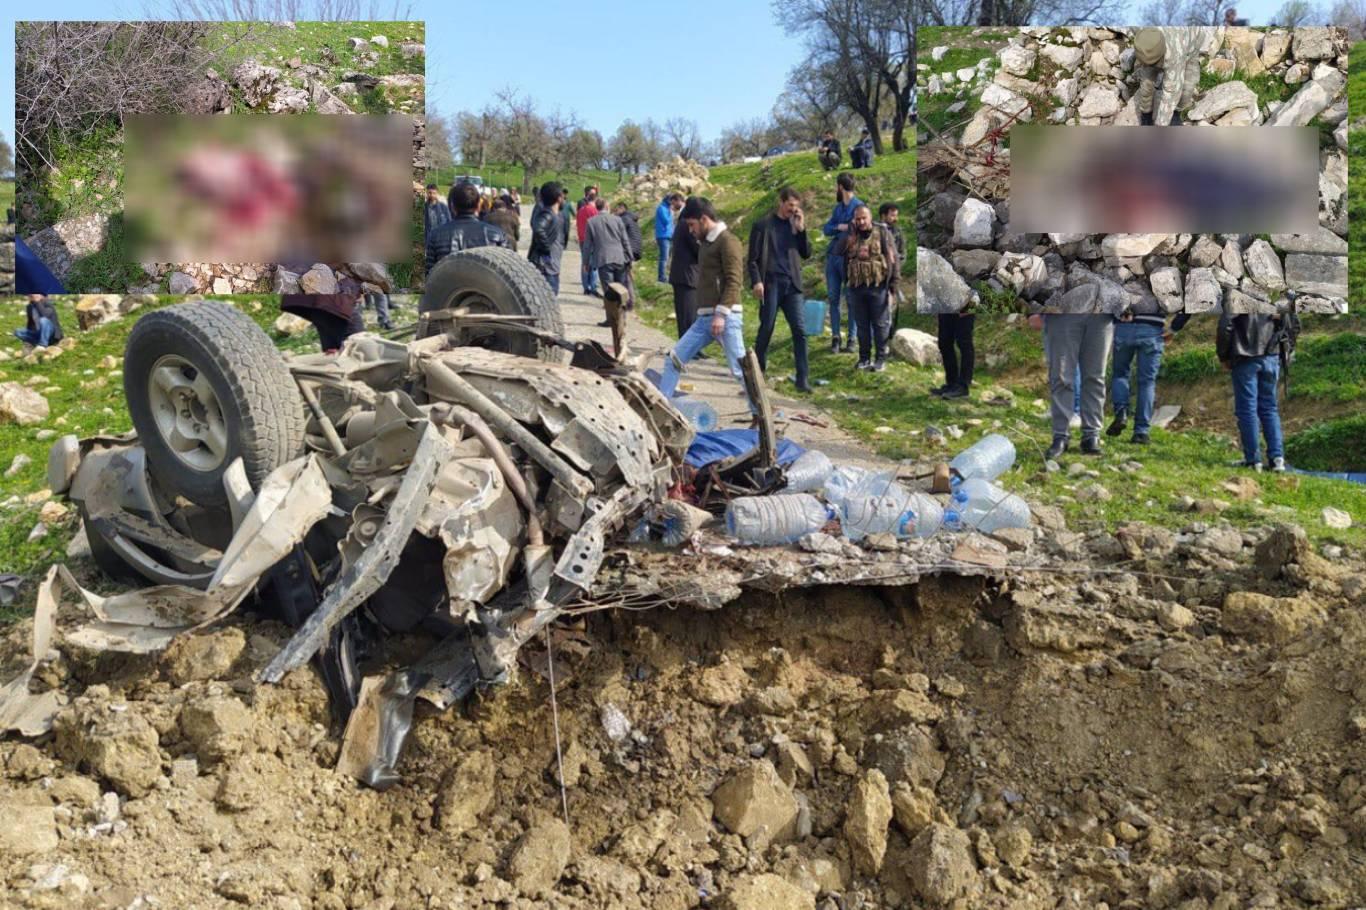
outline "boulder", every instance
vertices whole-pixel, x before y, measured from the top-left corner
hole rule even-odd
[[[1138,264],[1137,272],[1142,270],[1141,260],[1172,236],[1167,234],[1109,234],[1101,241],[1101,251],[1107,265],[1114,267],[1124,265],[1132,268]]]
[[[1268,241],[1258,238],[1243,253],[1243,261],[1251,278],[1267,291],[1285,290],[1286,284],[1280,259]]]
[[[300,276],[299,283],[301,293],[319,295],[334,294],[338,292],[337,280],[332,270],[324,264],[318,263]]]
[[[56,850],[59,844],[56,819],[53,806],[49,804],[46,796],[38,795],[36,799],[29,798],[23,793],[9,792],[0,797],[0,816],[5,820],[0,826],[0,857],[12,858]]]
[[[1092,83],[1082,97],[1077,114],[1081,117],[1105,118],[1118,114],[1122,107],[1118,90],[1100,83]]]
[[[846,812],[844,832],[857,872],[866,875],[876,875],[881,869],[887,846],[888,828],[893,816],[893,808],[887,781],[881,770],[871,769],[855,783]]]
[[[955,74],[958,81],[966,84],[972,82],[976,75],[976,71],[973,67],[968,67],[957,70]]]
[[[304,334],[311,330],[313,326],[309,321],[292,313],[282,313],[274,322],[274,330],[290,337]]]
[[[362,263],[348,263],[346,267],[347,271],[362,282],[368,282],[377,286],[385,293],[391,293],[395,287],[385,265],[380,263]]]
[[[1293,30],[1292,55],[1298,61],[1312,61],[1328,59],[1334,57],[1334,50],[1331,30],[1327,27],[1300,27]]]
[[[1243,81],[1231,81],[1217,85],[1209,90],[1188,110],[1186,117],[1193,121],[1212,121],[1237,108],[1242,108],[1257,112],[1257,95]]]
[[[1328,297],[1346,297],[1348,285],[1348,257],[1291,253],[1285,257],[1284,274],[1286,286],[1299,293]]]
[[[370,49],[369,43],[364,39],[357,37],[351,37],[347,41],[348,48],[359,55]]]
[[[951,265],[934,251],[917,246],[917,311],[921,313],[959,313],[968,304],[977,302],[978,296],[954,270]]]
[[[1219,260],[1223,250],[1222,246],[1209,235],[1202,235],[1193,243],[1188,257],[1189,265],[1194,268],[1205,268],[1213,265]]]
[[[911,842],[908,874],[917,894],[931,904],[942,905],[967,896],[975,884],[977,875],[968,835],[959,829],[938,823],[932,823],[924,828]]]
[[[1297,85],[1302,83],[1308,78],[1309,74],[1308,67],[1303,64],[1295,63],[1286,69],[1284,76],[1284,82],[1288,85]]]
[[[276,68],[262,65],[254,61],[247,61],[238,65],[232,72],[233,82],[241,92],[244,101],[249,108],[257,108],[269,100],[274,94],[280,83],[281,71]]]
[[[932,366],[942,363],[937,340],[933,335],[915,329],[905,328],[896,330],[892,338],[890,346],[893,354],[900,359],[918,366]]]
[[[1153,271],[1149,276],[1149,285],[1153,293],[1165,313],[1179,313],[1183,308],[1183,285],[1181,271],[1176,267],[1165,267]]]
[[[317,80],[310,81],[308,100],[316,113],[333,115],[340,114],[350,114],[354,112],[344,100]]]
[[[303,88],[291,86],[285,86],[276,90],[266,104],[267,112],[275,114],[293,114],[306,112],[309,108],[310,102],[310,92]]]
[[[197,280],[184,272],[176,271],[171,274],[168,280],[168,289],[170,294],[178,296],[196,293],[200,290]]]
[[[1078,80],[1074,78],[1066,78],[1058,81],[1055,85],[1053,90],[1053,94],[1065,108],[1073,103],[1077,96],[1078,90]]]
[[[739,876],[719,904],[721,910],[810,910],[815,909],[815,896],[775,874],[764,873],[755,875],[748,874]]]
[[[998,52],[1001,63],[1002,69],[1014,75],[1023,77],[1029,74],[1036,60],[1036,52],[1020,45],[1009,45]]]
[[[1330,528],[1341,530],[1346,530],[1352,528],[1353,520],[1351,514],[1341,509],[1329,506],[1322,509],[1321,516],[1324,525]]]
[[[940,62],[947,53],[949,49],[947,46],[937,46],[931,49],[931,60],[935,62]]]
[[[1006,252],[1001,256],[994,274],[995,278],[1004,286],[1012,288],[1017,295],[1031,299],[1041,290],[1048,279],[1048,273],[1043,259],[1037,255]]]
[[[716,819],[730,831],[743,837],[749,837],[762,831],[766,832],[769,842],[775,842],[789,839],[795,834],[798,809],[798,802],[792,790],[782,781],[773,765],[764,758],[753,762],[731,775],[712,795],[713,808]]]
[[[48,418],[50,412],[48,400],[37,391],[17,382],[2,382],[0,386],[0,424],[11,422],[24,426],[40,423]]]
[[[1187,313],[1209,312],[1219,307],[1222,296],[1222,289],[1209,268],[1192,268],[1187,274],[1185,280],[1184,308]]]
[[[74,308],[79,327],[83,330],[87,330],[97,325],[115,321],[140,306],[140,297],[132,295],[98,294],[100,295],[82,295],[76,301]]]
[[[59,280],[65,280],[76,261],[102,250],[107,242],[109,215],[100,213],[94,213],[64,220],[44,229],[29,237],[25,241],[32,251]],[[14,247],[7,246],[11,256]]]
[[[373,45],[386,48],[389,46],[389,41],[387,37],[383,35],[378,35],[370,37],[369,42]]]
[[[968,279],[975,279],[983,277],[995,270],[997,264],[1001,258],[1001,254],[989,249],[970,249],[966,250],[955,250],[950,254],[954,269]]]
[[[495,763],[491,753],[483,751],[466,754],[444,778],[438,790],[436,801],[436,824],[439,829],[452,835],[459,835],[476,827],[482,814],[490,806],[495,790]]]
[[[405,59],[410,59],[416,57],[425,56],[425,44],[413,42],[405,42],[400,44],[400,52]]]
[[[507,877],[524,896],[538,898],[553,892],[568,862],[571,851],[571,837],[569,827],[559,818],[549,817],[531,826],[514,847],[508,862]]]
[[[901,780],[891,791],[894,821],[909,838],[914,838],[918,833],[935,820],[937,805],[934,791],[927,786],[911,784]]]
[[[1226,44],[1233,52],[1237,70],[1246,77],[1251,78],[1261,74],[1267,70],[1259,55],[1259,47],[1262,35],[1259,31],[1246,27],[1228,27],[1224,30]]]
[[[1292,597],[1275,597],[1259,593],[1234,591],[1225,596],[1220,621],[1221,626],[1227,631],[1253,640],[1283,645],[1301,636],[1320,613],[1318,606],[1306,596]]]
[[[1243,278],[1244,266],[1242,258],[1242,252],[1236,240],[1230,239],[1225,242],[1218,265],[1235,280]]]
[[[1282,31],[1266,33],[1263,37],[1261,55],[1261,61],[1264,67],[1269,68],[1276,66],[1284,60],[1289,50],[1291,39],[1290,33]]]
[[[1266,121],[1269,126],[1305,126],[1316,116],[1330,105],[1346,83],[1345,77],[1338,70],[1330,70],[1321,78],[1317,78],[1301,87],[1292,98],[1278,109]]]
[[[1073,70],[1079,65],[1085,55],[1082,48],[1073,46],[1045,44],[1041,48],[1041,53],[1059,67],[1065,70]]]
[[[955,217],[954,224],[953,244],[957,247],[990,247],[993,241],[996,217],[994,208],[982,200],[969,197],[963,201]]]

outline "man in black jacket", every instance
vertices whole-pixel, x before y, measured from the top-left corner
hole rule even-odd
[[[803,318],[804,297],[801,280],[801,261],[811,256],[799,194],[792,187],[779,189],[777,208],[772,214],[756,223],[750,232],[747,269],[753,292],[761,302],[759,327],[754,349],[761,368],[766,370],[766,356],[780,308],[791,330],[796,370],[796,389],[802,392],[809,392],[807,344]]]
[[[629,251],[631,255],[631,262],[627,264],[624,275],[626,285],[630,293],[628,309],[634,309],[636,299],[633,270],[633,263],[640,261],[643,255],[643,239],[640,225],[637,217],[624,202],[618,202],[613,205],[613,211],[622,221],[625,226],[629,244]]]
[[[838,168],[842,162],[842,151],[840,143],[831,130],[826,130],[818,146],[818,157],[824,169],[829,170]]]
[[[546,279],[555,295],[559,294],[560,263],[568,240],[568,220],[561,210],[566,197],[562,186],[556,182],[550,182],[539,188],[539,197],[531,216],[531,242],[527,257]]]
[[[1265,439],[1266,466],[1277,473],[1286,471],[1282,431],[1277,399],[1277,385],[1280,373],[1279,351],[1287,317],[1267,315],[1230,315],[1226,313],[1219,318],[1215,350],[1223,367],[1231,372],[1234,395],[1234,406],[1243,454],[1241,466],[1260,471],[1263,465],[1259,457],[1259,427]]]
[[[699,240],[685,227],[675,230],[670,252],[668,278],[673,290],[675,316],[680,339],[697,319],[697,301]],[[700,218],[700,205],[695,197],[688,197],[678,217],[680,227],[688,219]]]
[[[454,252],[485,246],[511,247],[511,243],[504,231],[494,225],[479,220],[477,213],[480,198],[478,188],[469,183],[461,183],[453,187],[449,195],[449,206],[456,214],[451,220],[441,225],[426,238],[426,268],[429,273],[437,262]]]
[[[55,307],[41,294],[30,294],[26,309],[26,327],[14,330],[14,335],[25,344],[39,348],[46,348],[60,343],[64,337]]]

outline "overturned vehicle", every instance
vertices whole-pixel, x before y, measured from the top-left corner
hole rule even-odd
[[[97,619],[67,637],[104,650],[148,652],[226,615],[251,595],[295,632],[260,675],[269,684],[313,660],[346,731],[340,765],[374,787],[388,785],[418,697],[442,708],[510,675],[518,649],[590,588],[612,536],[664,504],[694,432],[640,371],[593,342],[567,342],[547,284],[525,261],[500,249],[458,252],[433,271],[414,340],[405,343],[367,334],[350,337],[337,355],[283,356],[252,319],[224,302],[192,302],[148,313],[134,327],[126,348],[124,382],[134,430],[126,435],[60,439],[49,457],[50,482],[78,506],[95,559],[104,572],[150,585],[106,598],[81,590],[64,570],[54,569],[38,608],[52,610],[55,584],[78,590]],[[415,665],[364,679],[359,664],[377,655],[386,632],[426,631],[437,642]]]

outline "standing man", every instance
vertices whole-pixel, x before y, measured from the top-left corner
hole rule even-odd
[[[624,284],[628,281],[627,275],[632,261],[629,238],[625,224],[616,214],[605,210],[605,200],[598,196],[591,204],[599,210],[596,215],[585,222],[585,241],[583,247],[583,254],[598,277],[605,293],[607,285],[614,282]],[[630,297],[626,306],[630,309]],[[602,325],[611,325],[609,320]]]
[[[1243,314],[1231,316],[1223,313],[1218,324],[1216,340],[1216,352],[1223,368],[1231,373],[1234,396],[1234,407],[1243,455],[1240,466],[1261,472],[1259,426],[1265,441],[1265,463],[1267,468],[1278,473],[1286,471],[1282,430],[1277,399],[1277,388],[1280,372],[1279,352],[1285,333],[1292,331],[1288,321],[1294,317]]]
[[[511,239],[510,248],[516,251],[520,240],[520,217],[511,209],[510,198],[505,196],[494,199],[492,210],[485,217],[486,222],[497,226]]]
[[[636,215],[630,211],[625,202],[619,201],[612,206],[613,213],[623,222],[629,242],[629,251],[631,258],[624,272],[624,282],[630,293],[627,305],[628,310],[634,309],[635,299],[635,293],[633,269],[633,263],[640,261],[643,255],[643,243],[642,232]]]
[[[854,193],[855,178],[851,173],[843,172],[837,178],[836,204],[830,218],[822,228],[823,235],[832,239],[826,255],[825,271],[832,335],[831,352],[836,353],[842,351],[849,352],[854,349],[855,322],[851,309],[847,332],[847,338],[841,348],[840,319],[840,304],[845,275],[845,259],[835,253],[839,241],[850,228],[854,212],[862,203]]]
[[[581,252],[581,280],[584,295],[598,296],[596,271],[590,266],[590,257],[583,248],[586,241],[586,228],[588,221],[598,215],[598,209],[595,204],[596,188],[590,185],[585,187],[585,193],[576,210],[576,220],[577,236]]]
[[[842,152],[840,143],[832,130],[826,130],[823,134],[818,146],[818,157],[825,171],[832,170],[839,167],[842,161]]]
[[[791,331],[796,371],[796,387],[799,392],[809,392],[807,342],[803,319],[804,297],[801,280],[801,261],[810,257],[810,248],[799,195],[795,189],[785,186],[779,190],[777,209],[752,227],[747,258],[748,276],[753,292],[760,302],[760,323],[754,348],[761,370],[767,371],[766,355],[780,309]]]
[[[945,383],[941,386],[931,390],[931,394],[942,398],[953,399],[969,397],[975,362],[975,350],[973,340],[975,325],[975,313],[960,312],[955,314],[939,314],[937,330],[938,345],[945,372]]]
[[[838,253],[845,258],[846,277],[851,312],[856,314],[859,350],[857,369],[881,372],[886,368],[887,344],[890,324],[888,299],[889,287],[898,265],[894,244],[888,233],[874,224],[870,208],[861,204],[855,209],[852,229],[843,236],[838,244]]]
[[[1046,454],[1047,459],[1057,459],[1069,448],[1069,425],[1073,415],[1077,367],[1081,369],[1081,453],[1098,456],[1102,451],[1099,436],[1105,401],[1105,372],[1113,341],[1113,317],[1109,315],[1055,314],[1044,316],[1036,314],[1029,317],[1029,326],[1038,329],[1042,327],[1045,355],[1048,360],[1053,440]]]
[[[899,316],[902,295],[900,267],[906,262],[905,240],[899,228],[899,209],[896,203],[886,202],[879,206],[878,215],[878,225],[888,232],[893,241],[897,256],[898,268],[894,271],[889,288],[889,308],[891,315],[891,323],[894,328]]]
[[[44,294],[29,294],[26,306],[26,327],[14,330],[14,335],[27,346],[44,349],[60,343],[64,337],[56,309]]]
[[[436,228],[450,220],[451,214],[448,204],[441,198],[437,184],[429,183],[426,187],[426,203],[424,209],[424,236],[430,236]]]
[[[697,199],[697,218],[685,218],[685,224],[699,243],[698,316],[667,357],[659,387],[666,397],[672,397],[687,363],[714,341],[720,343],[733,376],[743,389],[744,383],[741,361],[745,354],[741,306],[741,290],[744,279],[744,250],[739,240],[717,216],[716,210],[708,199]]]
[[[508,237],[498,226],[481,221],[477,216],[481,198],[477,187],[469,183],[461,183],[452,188],[448,201],[455,216],[426,237],[426,269],[429,274],[437,262],[456,251],[484,246],[497,246],[507,248],[511,245]]]
[[[1155,389],[1165,344],[1189,321],[1190,314],[1183,313],[1174,317],[1169,330],[1162,314],[1144,314],[1121,317],[1114,329],[1111,395],[1114,418],[1106,431],[1107,436],[1118,437],[1125,429],[1129,412],[1131,364],[1136,366],[1137,376],[1132,443],[1146,446],[1150,441],[1150,424],[1155,402]]]
[[[1186,111],[1192,103],[1200,80],[1200,52],[1207,30],[1196,26],[1141,28],[1134,35],[1135,70],[1139,78],[1137,93],[1137,107],[1142,125],[1179,125],[1182,121],[1176,111]],[[1162,77],[1162,89],[1154,112],[1154,92],[1160,70]]]
[[[685,222],[682,230],[676,232],[671,248],[668,277],[672,288],[677,332],[680,339],[697,318],[697,291],[699,276],[699,241],[687,227],[686,222],[690,219],[696,221],[700,216],[700,201],[695,197],[690,197],[682,207],[678,217]]]
[[[660,284],[666,282],[666,265],[675,231],[677,214],[683,208],[684,200],[681,193],[674,192],[666,196],[656,208],[654,220],[655,236],[659,252],[657,279]]]
[[[528,258],[546,279],[554,295],[559,296],[560,264],[568,239],[568,218],[560,211],[566,197],[562,187],[557,182],[550,182],[540,187],[540,197],[533,209],[531,220],[531,240]]]

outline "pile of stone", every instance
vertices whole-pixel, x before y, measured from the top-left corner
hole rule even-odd
[[[644,203],[661,199],[665,194],[675,191],[688,195],[704,195],[710,185],[708,169],[697,162],[676,156],[670,160],[662,162],[643,174],[637,175],[622,186],[620,192],[631,199]]]
[[[1346,36],[1342,29],[1310,27],[1262,32],[1245,28],[1209,29],[1203,61],[1225,81],[1198,96],[1185,116],[1191,123],[1209,125],[1326,125],[1335,128],[1335,144],[1319,152],[1319,228],[1312,234],[1170,234],[1025,234],[1011,231],[1008,200],[970,196],[959,184],[981,182],[984,166],[974,161],[953,174],[931,173],[922,189],[930,199],[918,218],[919,237],[930,245],[917,249],[919,311],[937,313],[957,312],[979,298],[971,283],[982,282],[994,293],[1011,293],[1031,312],[1260,312],[1293,308],[1301,312],[1338,313],[1347,310]],[[996,56],[973,67],[938,74],[927,63],[918,64],[920,82],[929,93],[955,91],[965,107],[970,92],[983,104],[956,139],[961,148],[980,144],[990,130],[1008,131],[1014,122],[1028,122],[1041,107],[1054,106],[1048,122],[1072,125],[1137,125],[1131,29],[1023,27]],[[1299,87],[1288,101],[1263,105],[1242,79],[1268,74]],[[997,166],[1009,160],[1009,149],[994,150]],[[930,61],[942,59],[947,48],[932,48]]]

